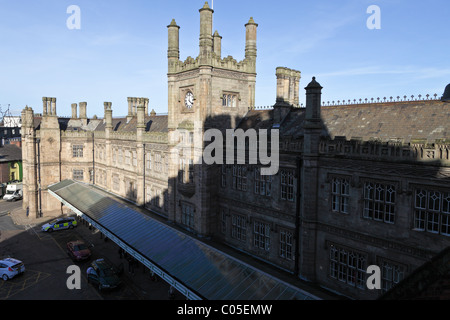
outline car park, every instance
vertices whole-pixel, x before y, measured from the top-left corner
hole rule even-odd
[[[90,249],[93,245],[87,245],[84,241],[80,240],[74,240],[76,241],[71,241],[67,243],[66,248],[67,246],[67,251],[72,260],[77,261],[81,261],[86,260],[90,258],[92,253]]]
[[[46,232],[50,232],[67,229],[72,229],[77,226],[77,222],[75,218],[71,217],[66,217],[64,218],[59,218],[52,221],[42,226],[42,231]]]
[[[11,257],[0,260],[0,275],[4,281],[11,279],[16,276],[25,272],[25,267],[22,261],[12,258],[9,258]]]
[[[103,258],[93,261],[87,271],[88,284],[89,283],[97,286],[100,292],[105,289],[111,290],[119,287],[122,283],[120,277],[119,278],[120,271],[115,268],[111,263]]]

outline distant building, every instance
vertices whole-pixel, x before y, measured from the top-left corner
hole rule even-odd
[[[9,144],[14,144],[18,146],[19,147],[21,147],[21,128],[19,127],[14,127],[0,126],[0,146],[6,145]]]
[[[275,268],[287,271],[295,279],[300,278],[354,299],[373,299],[388,290],[417,268],[450,245],[450,103],[430,97],[411,100],[390,98],[379,101],[351,101],[329,105],[321,101],[322,86],[314,79],[306,86],[306,108],[299,107],[300,71],[280,67],[275,70],[277,94],[275,106],[264,111],[254,107],[257,56],[256,33],[258,26],[252,17],[245,26],[245,59],[241,61],[221,56],[221,35],[212,32],[212,11],[207,4],[200,10],[200,51],[198,57],[179,61],[179,27],[174,20],[168,25],[168,115],[158,115],[150,111],[148,98],[128,98],[128,116],[114,119],[111,102],[104,102],[104,119],[88,119],[86,102],[72,105],[71,119],[58,118],[56,110],[56,98],[43,97],[43,115],[36,114],[27,106],[22,113],[24,180],[24,207],[29,206],[31,215],[61,210],[61,203],[48,194],[48,186],[66,179],[72,179],[95,185],[156,213],[165,219],[200,237],[206,237],[236,249]],[[203,134],[210,128],[223,130],[230,128],[279,130],[280,168],[275,176],[261,176],[261,165],[240,164],[210,165],[194,161],[204,150]],[[379,265],[382,272],[382,290],[369,290],[366,286],[366,270],[369,265]]]
[[[16,127],[20,128],[22,125],[22,121],[21,116],[4,116],[2,122],[3,120],[3,126],[5,127],[9,127],[11,128]]]
[[[22,161],[22,152],[21,148],[13,144],[8,145],[0,146],[0,184],[6,183],[14,181],[22,181],[23,176]]]

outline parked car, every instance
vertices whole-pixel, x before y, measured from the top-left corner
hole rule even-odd
[[[77,241],[71,241],[67,243],[67,251],[72,260],[77,261],[81,261],[86,260],[90,258],[92,254],[90,248],[94,246],[92,245],[86,245],[85,241],[79,240],[75,240]]]
[[[3,199],[10,202],[13,201],[17,201],[23,199],[23,187],[22,183],[14,183],[16,184],[11,184],[7,185],[6,189],[6,193],[3,197]]]
[[[15,191],[15,192],[11,194],[6,194],[3,199],[9,202],[13,202],[18,201],[23,199],[23,195],[22,190],[18,190],[20,191]]]
[[[72,229],[77,226],[77,222],[75,218],[73,217],[67,217],[63,218],[58,218],[54,220],[49,223],[43,225],[42,227],[42,231],[47,232],[51,232],[59,230],[70,229]]]
[[[0,260],[0,274],[3,280],[6,281],[13,278],[14,277],[25,272],[25,267],[22,261],[12,258],[6,258],[2,260]]]
[[[104,259],[98,259],[93,261],[87,271],[88,282],[98,287],[99,291],[106,289],[111,290],[116,288],[121,285],[121,280],[119,276],[120,271],[115,268],[111,263]]]

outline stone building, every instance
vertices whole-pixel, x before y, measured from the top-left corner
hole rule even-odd
[[[179,61],[179,28],[174,19],[168,26],[168,115],[156,115],[150,108],[148,98],[128,98],[128,116],[121,118],[114,118],[111,103],[105,102],[103,119],[87,119],[87,102],[72,104],[72,118],[59,118],[56,111],[56,98],[43,97],[43,113],[38,115],[28,106],[22,112],[24,187],[24,207],[30,206],[30,213],[39,216],[51,211],[64,212],[62,205],[47,193],[48,186],[68,178],[97,186],[146,208],[193,234],[221,243],[287,272],[291,277],[311,282],[351,298],[374,299],[450,244],[450,103],[436,98],[371,101],[355,101],[330,105],[321,102],[322,87],[314,78],[306,87],[306,108],[299,106],[301,72],[283,67],[276,68],[277,101],[272,108],[262,110],[255,107],[257,25],[252,17],[245,26],[246,41],[244,61],[221,56],[221,35],[211,27],[213,11],[206,2],[200,13],[199,56]],[[251,164],[207,164],[202,160],[205,132],[212,127],[223,132],[227,129],[279,130],[279,171],[271,176],[260,175],[262,166]],[[382,275],[382,290],[369,290],[366,286],[368,265],[379,265]]]
[[[22,155],[21,148],[14,144],[8,144],[4,146],[0,145],[0,185],[15,181],[22,181]]]

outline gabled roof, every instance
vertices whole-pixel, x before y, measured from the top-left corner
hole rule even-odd
[[[10,144],[0,147],[0,163],[5,163],[13,161],[18,161],[22,160],[22,149],[17,146],[13,144]]]

